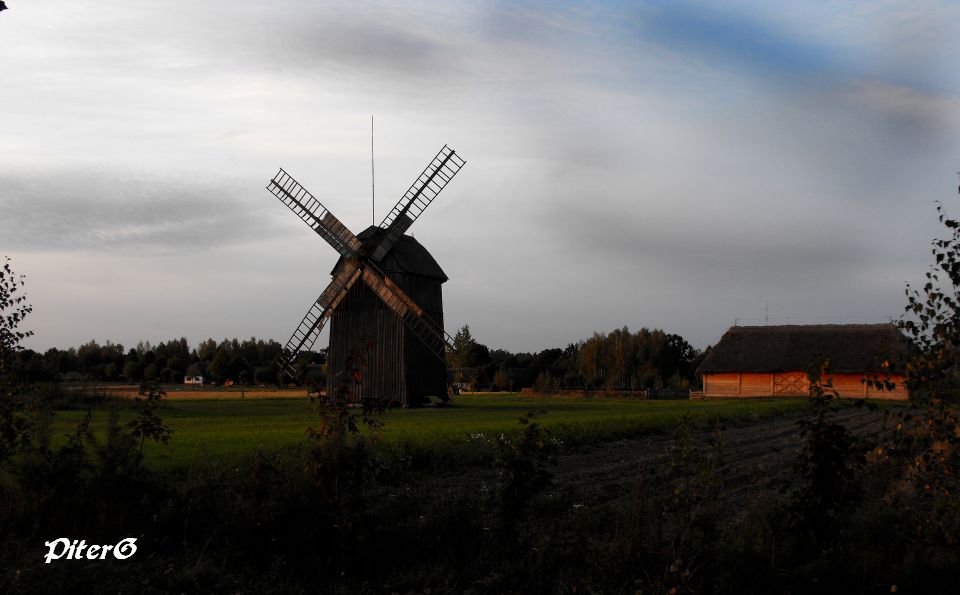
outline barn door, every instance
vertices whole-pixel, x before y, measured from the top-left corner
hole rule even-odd
[[[802,395],[808,393],[808,379],[806,374],[801,372],[788,372],[784,373],[776,373],[774,376],[774,395]]]

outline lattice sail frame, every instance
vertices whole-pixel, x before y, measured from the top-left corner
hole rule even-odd
[[[279,368],[292,377],[295,373],[293,363],[301,351],[311,349],[333,312],[359,278],[402,320],[405,326],[442,361],[444,350],[454,351],[452,337],[425,313],[422,308],[376,266],[412,224],[426,209],[466,163],[455,151],[445,145],[429,163],[380,224],[383,231],[376,245],[368,248],[319,201],[282,168],[267,185],[267,189],[337,251],[345,260],[341,269],[309,309],[284,347],[278,361]]]
[[[378,263],[386,255],[396,242],[425,210],[459,171],[465,163],[452,149],[445,145],[436,155],[383,220],[379,226],[386,231],[372,253],[372,259]]]

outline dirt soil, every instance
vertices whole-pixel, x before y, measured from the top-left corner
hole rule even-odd
[[[572,488],[584,505],[611,503],[629,496],[637,481],[657,468],[671,466],[671,449],[674,445],[674,436],[660,436],[611,442],[560,457],[554,476],[556,484]],[[793,464],[802,443],[797,421],[804,416],[795,415],[738,427],[722,428],[719,453],[722,464],[719,468],[725,500],[745,500],[751,487],[765,484],[772,480],[791,482],[794,475]],[[863,409],[849,408],[836,413],[835,419],[860,437],[872,435],[882,430],[884,414]],[[700,433],[696,448],[716,451],[710,430]]]
[[[553,491],[562,490],[576,503],[587,507],[625,504],[637,488],[650,480],[653,471],[670,469],[675,438],[671,435],[654,435],[642,438],[628,439],[571,449],[560,455],[551,470],[553,474]],[[775,419],[722,428],[720,458],[722,462],[717,471],[722,486],[720,497],[728,503],[748,507],[755,490],[767,489],[773,483],[791,484],[796,481],[793,465],[802,443],[797,421],[805,416],[797,414]],[[496,481],[496,472],[491,469],[476,469],[433,478],[413,489],[429,492],[457,489],[482,489]],[[881,432],[884,421],[884,412],[851,407],[836,412],[833,418],[862,438]],[[717,451],[711,429],[701,428],[694,447],[702,453]]]

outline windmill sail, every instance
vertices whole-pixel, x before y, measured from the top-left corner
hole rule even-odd
[[[361,244],[357,237],[312,195],[281,168],[278,173],[268,184],[267,189],[273,194],[342,255],[348,257],[355,256],[360,249]]]
[[[340,271],[310,308],[284,347],[278,361],[278,366],[292,377],[295,372],[292,363],[302,350],[309,350],[313,345],[333,311],[356,281],[361,276],[361,270],[353,261],[347,260]]]
[[[398,316],[417,338],[421,340],[435,356],[445,362],[443,355],[446,349],[453,350],[453,339],[438,325],[394,282],[371,263],[363,270],[362,279],[375,294]]]
[[[454,151],[445,145],[431,161],[380,224],[386,232],[370,257],[378,262],[386,255],[396,242],[423,212],[462,167],[466,163]]]

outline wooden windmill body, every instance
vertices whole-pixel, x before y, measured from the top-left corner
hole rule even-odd
[[[266,187],[341,254],[332,272],[333,279],[309,310],[283,349],[279,364],[289,375],[294,373],[293,361],[302,350],[310,350],[327,321],[331,320],[328,384],[329,391],[346,379],[353,384],[351,394],[356,398],[378,398],[406,405],[419,405],[431,396],[447,400],[445,351],[452,348],[452,340],[443,329],[442,284],[448,278],[428,251],[413,238],[403,234],[465,163],[453,150],[445,146],[433,159],[381,223],[355,235],[282,169]],[[346,378],[358,359],[362,360],[363,374],[356,378]]]
[[[330,369],[344,371],[350,366],[349,358],[360,350],[367,367],[362,382],[352,385],[352,392],[361,397],[374,397],[408,405],[422,404],[430,396],[441,398],[447,393],[446,365],[421,339],[413,335],[402,321],[368,285],[358,282],[350,290],[334,311],[330,321],[330,342],[329,355]],[[379,263],[380,270],[416,303],[439,328],[443,328],[442,283],[447,282],[447,276],[429,253],[416,239],[406,235],[401,237]],[[370,241],[378,232],[379,228],[371,227],[356,236],[363,242]],[[341,258],[331,273],[336,276],[345,261]],[[330,382],[334,382],[334,375],[330,375]]]

